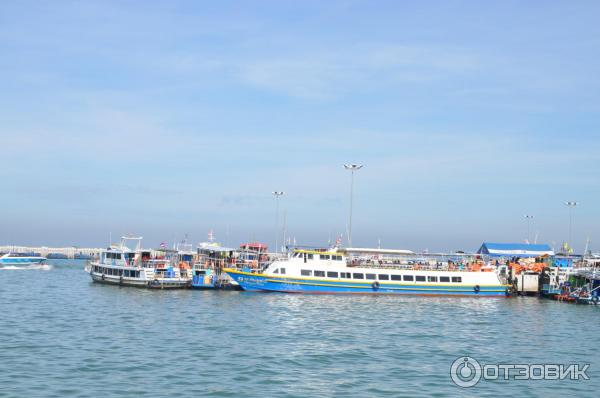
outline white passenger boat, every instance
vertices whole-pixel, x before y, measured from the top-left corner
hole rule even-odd
[[[151,258],[151,252],[141,250],[141,237],[123,237],[120,246],[112,246],[108,249],[101,252],[99,261],[92,261],[86,269],[94,282],[126,286],[144,287],[165,289],[170,288],[182,288],[189,287],[191,283],[191,273],[189,269],[180,269],[175,258]],[[134,250],[129,249],[126,245],[127,240],[137,242]]]
[[[349,256],[347,251],[339,250],[294,250],[287,259],[276,260],[260,273],[249,270],[224,269],[244,290],[255,291],[268,291],[302,293],[339,293],[468,296],[494,296],[505,297],[510,293],[505,277],[506,269],[485,264],[480,260],[467,264],[459,264],[454,261],[420,261],[410,260],[405,256],[413,252],[391,252],[377,249],[370,249],[361,255],[353,254]],[[378,250],[381,255],[376,255]]]

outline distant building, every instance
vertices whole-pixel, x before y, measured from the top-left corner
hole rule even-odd
[[[554,252],[550,246],[546,244],[535,244],[513,243],[496,243],[484,242],[477,253],[480,254],[501,257],[538,257],[546,255],[547,256],[554,256]]]

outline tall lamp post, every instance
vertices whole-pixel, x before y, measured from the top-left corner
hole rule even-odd
[[[275,237],[276,235],[275,244],[275,253],[278,253],[278,238],[279,232],[278,227],[279,207],[279,198],[285,194],[285,192],[281,191],[274,191],[272,193],[275,198],[276,206],[275,228]]]
[[[354,175],[355,171],[360,170],[364,165],[350,164],[345,164],[344,168],[351,171],[351,179],[350,202],[349,219],[348,234],[348,242],[350,247],[352,247],[352,223],[353,201],[353,195]]]
[[[577,206],[580,202],[572,201],[567,201],[563,203],[569,208],[569,238],[568,242],[569,250],[572,250],[572,233],[573,213],[573,208]]]
[[[524,217],[527,221],[527,242],[530,243],[531,243],[530,234],[530,226],[531,220],[535,217],[532,215],[525,214]]]

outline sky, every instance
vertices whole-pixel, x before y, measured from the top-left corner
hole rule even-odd
[[[569,212],[563,201],[579,201],[573,212],[572,245],[581,252],[589,237],[591,249],[600,250],[600,72],[600,3],[594,1],[496,2],[462,1],[124,1],[0,1],[0,244],[104,247],[111,236],[133,233],[143,236],[147,247],[188,237],[191,242],[205,241],[210,229],[221,243],[231,246],[254,239],[273,245],[278,231],[284,228],[297,244],[323,245],[348,231],[351,174],[342,167],[346,162],[365,165],[354,177],[353,246],[439,251],[476,250],[483,241],[522,242],[529,237],[525,214],[533,215],[529,239],[556,245],[569,239]],[[271,191],[284,191],[276,224],[276,204]]]

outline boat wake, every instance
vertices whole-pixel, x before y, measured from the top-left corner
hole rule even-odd
[[[49,264],[34,264],[36,265],[20,266],[14,266],[12,265],[0,267],[0,270],[42,270],[47,271],[52,270],[53,266]]]

